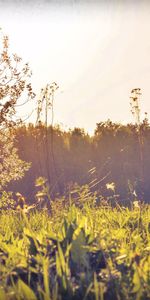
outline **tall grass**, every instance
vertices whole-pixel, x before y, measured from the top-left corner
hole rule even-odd
[[[27,214],[22,210],[18,212],[9,211],[0,213],[0,277],[1,281],[0,294],[0,299],[16,300],[25,299],[41,300],[74,299],[104,300],[111,299],[150,299],[150,207],[145,205],[140,206],[136,205],[132,209],[124,208],[98,207],[91,205],[87,202],[80,208],[72,204],[67,208],[62,207],[58,214],[54,207],[50,215],[47,211],[39,211],[35,210]]]

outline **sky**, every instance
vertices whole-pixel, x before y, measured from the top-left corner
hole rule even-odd
[[[6,1],[0,0],[0,26],[5,34],[9,35],[10,50],[21,56],[24,62],[28,62],[33,73],[31,81],[34,90],[38,96],[41,88],[54,81],[59,85],[59,89],[55,92],[54,109],[54,123],[62,125],[64,129],[75,127],[80,127],[92,134],[96,127],[96,123],[110,119],[115,122],[120,122],[125,123],[133,121],[133,117],[130,111],[130,91],[134,88],[141,88],[142,93],[141,98],[141,118],[144,118],[144,112],[150,113],[150,16],[150,1],[123,1],[119,0],[91,1],[68,0],[42,1]],[[36,104],[28,105],[18,112],[23,116],[27,116],[36,106]],[[34,122],[36,118],[36,110],[28,121]],[[49,123],[52,119],[49,115]]]

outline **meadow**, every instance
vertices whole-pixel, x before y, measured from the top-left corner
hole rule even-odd
[[[51,300],[80,299],[89,300],[113,300],[128,299],[143,300],[150,299],[150,206],[135,201],[130,209],[118,206],[114,208],[107,204],[99,205],[95,204],[95,196],[89,196],[89,199],[86,194],[81,196],[80,202],[82,205],[76,205],[71,196],[69,202],[65,204],[65,199],[60,199],[52,203],[51,212],[44,208],[40,210],[34,208],[28,209],[25,205],[22,208],[18,206],[16,210],[1,210],[0,215],[0,299],[9,300]]]
[[[110,120],[98,123],[93,137],[89,136],[83,129],[75,128],[66,132],[58,126],[53,127],[53,104],[55,91],[58,87],[56,83],[48,84],[42,89],[41,98],[35,101],[35,97],[30,80],[31,73],[28,63],[24,64],[19,56],[9,53],[9,41],[8,36],[2,34],[0,65],[0,207],[0,300],[146,300],[150,299],[150,210],[149,199],[150,191],[149,187],[150,169],[149,155],[150,145],[150,125],[146,116],[142,123],[124,125],[112,123]],[[27,118],[23,120],[17,117],[16,108],[23,107],[27,103],[28,107],[33,101],[37,115],[36,124],[23,125]],[[140,113],[137,98],[141,89],[133,89],[135,95],[133,99],[135,112]],[[47,117],[50,109],[52,118],[51,125]],[[43,112],[45,116],[45,123],[40,117]]]

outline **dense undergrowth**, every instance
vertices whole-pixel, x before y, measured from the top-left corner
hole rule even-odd
[[[16,300],[25,299],[53,300],[64,299],[93,299],[98,300],[129,299],[136,300],[141,299],[145,300],[150,298],[150,207],[147,205],[139,205],[137,201],[132,209],[120,207],[113,208],[108,205],[96,207],[85,202],[82,207],[78,207],[70,203],[66,208],[61,206],[59,202],[53,206],[50,214],[46,209],[40,210],[31,210],[26,213],[24,209],[1,211],[0,216],[0,299]]]

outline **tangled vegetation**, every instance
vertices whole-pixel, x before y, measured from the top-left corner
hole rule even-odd
[[[114,208],[108,206],[95,206],[93,197],[80,208],[75,205],[70,197],[70,204],[66,206],[62,205],[58,210],[60,203],[54,202],[50,213],[46,210],[27,210],[19,208],[17,210],[1,211],[0,220],[0,278],[1,282],[0,293],[0,299],[15,300],[26,299],[37,300],[79,299],[106,300],[130,299],[135,300],[141,299],[146,300],[150,298],[150,206],[141,205],[137,202],[134,203],[134,207],[130,210],[122,207]]]

